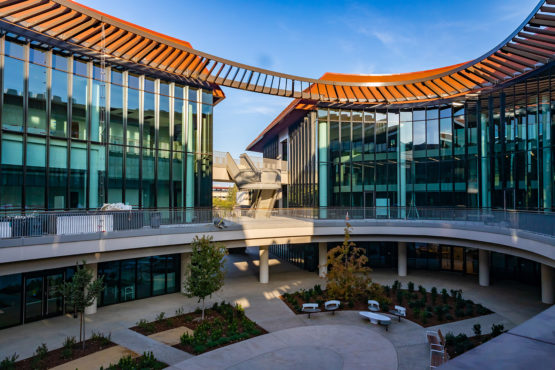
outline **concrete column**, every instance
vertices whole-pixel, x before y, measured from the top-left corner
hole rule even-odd
[[[555,303],[554,294],[554,270],[552,267],[542,264],[541,265],[541,285],[542,303],[551,304]]]
[[[490,286],[490,255],[489,251],[485,250],[479,249],[479,286]]]
[[[398,275],[402,277],[407,276],[407,252],[406,243],[404,242],[398,242]]]
[[[269,281],[269,249],[268,245],[263,247],[259,247],[259,279],[260,283],[267,284]]]
[[[327,274],[327,243],[325,242],[319,242],[318,246],[319,248],[319,277],[325,278]]]
[[[90,263],[86,264],[85,268],[91,272],[93,277],[93,281],[97,279],[98,273],[98,264],[96,263]],[[95,314],[97,311],[97,303],[96,298],[92,305],[89,306],[85,308],[85,314],[88,315]]]
[[[187,252],[188,253],[181,253],[180,259],[181,267],[181,277],[180,275],[181,292],[184,293],[186,292],[184,286],[184,284],[190,272],[189,267],[190,262],[191,258],[191,253]]]

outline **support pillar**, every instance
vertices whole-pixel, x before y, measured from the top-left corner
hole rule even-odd
[[[180,290],[182,293],[186,293],[184,286],[184,284],[190,272],[189,266],[191,258],[191,253],[187,252],[185,253],[181,253],[180,260],[181,267],[180,272],[181,276],[180,277],[180,286],[181,286]]]
[[[319,265],[318,263],[319,271],[319,277],[324,278],[326,277],[327,273],[327,242],[320,242],[318,243],[319,251]]]
[[[269,283],[269,247],[267,246],[259,247],[259,282],[265,284]]]
[[[542,303],[551,304],[555,303],[554,295],[554,270],[552,267],[542,264],[541,265],[541,295]]]
[[[401,277],[407,276],[407,250],[406,243],[404,242],[398,242],[398,275]]]
[[[490,255],[489,251],[485,250],[479,249],[479,286],[490,286]]]
[[[96,263],[92,263],[90,264],[86,264],[85,268],[91,272],[93,277],[93,281],[97,279],[98,273],[98,264]],[[85,308],[85,314],[88,315],[95,314],[97,311],[97,300],[95,299],[93,303],[89,306]]]

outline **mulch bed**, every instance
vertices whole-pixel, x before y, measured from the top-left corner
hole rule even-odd
[[[181,343],[173,346],[176,348],[192,354],[198,354],[206,352],[248,339],[261,335],[267,334],[267,331],[247,318],[242,313],[241,318],[236,319],[237,328],[234,334],[231,334],[230,326],[231,322],[221,313],[213,309],[206,309],[204,321],[201,320],[201,314],[200,310],[189,313],[161,319],[151,322],[143,322],[131,328],[130,329],[146,336],[183,326],[195,331],[201,325],[207,325],[211,327],[216,323],[222,324],[221,333],[215,340],[208,340],[206,345],[201,347],[190,344],[185,345]],[[247,329],[243,323],[243,317],[250,322],[250,330]],[[207,333],[210,338],[212,336],[213,329],[209,329]],[[234,315],[238,314],[234,308]]]
[[[484,307],[469,300],[460,299],[458,300],[451,295],[445,298],[441,294],[437,294],[434,304],[432,301],[432,295],[429,291],[424,295],[417,290],[410,292],[404,289],[397,289],[401,292],[402,298],[401,303],[398,298],[397,290],[389,289],[389,295],[386,290],[384,298],[389,301],[387,307],[381,302],[382,312],[386,313],[396,305],[402,306],[406,308],[407,319],[416,323],[424,327],[428,327],[437,325],[476,317],[492,313],[493,312]],[[336,299],[333,297],[328,297],[324,289],[321,294],[319,289],[310,289],[288,294],[285,294],[280,297],[289,308],[297,314],[304,314],[301,310],[303,303],[318,303],[321,310],[324,311],[324,303],[328,300]],[[367,302],[369,298],[347,302],[342,302],[339,310],[350,310],[367,311],[368,307]],[[441,307],[442,312],[438,315],[436,307]],[[463,308],[457,309],[457,304]],[[422,311],[426,312],[425,317]]]
[[[472,344],[469,345],[461,351],[454,345],[446,345],[445,348],[449,354],[450,360],[465,352],[473,348],[486,342],[492,338],[490,334],[485,334],[477,336],[468,337],[468,341]]]
[[[169,365],[160,361],[156,360],[154,364],[149,364],[149,366],[147,367],[141,367],[139,366],[145,357],[144,356],[140,356],[138,357],[130,360],[134,363],[133,368],[144,370],[158,370],[163,369],[169,366]],[[105,369],[108,370],[120,370],[129,369],[129,366],[119,366],[119,364],[113,365],[113,364],[107,368]]]
[[[76,343],[73,347],[71,355],[65,357],[62,355],[64,352],[64,347],[47,352],[46,356],[41,360],[40,360],[34,356],[24,360],[19,361],[15,363],[15,368],[27,370],[36,369],[48,369],[88,355],[111,347],[116,345],[116,344],[107,339],[102,340],[92,339],[88,339],[85,343],[85,350],[82,350],[82,342]]]

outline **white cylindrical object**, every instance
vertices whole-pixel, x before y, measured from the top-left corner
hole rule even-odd
[[[490,260],[489,251],[480,249],[479,252],[479,286],[490,286]]]
[[[398,275],[402,277],[407,276],[407,250],[406,243],[404,242],[398,242]]]
[[[325,242],[319,242],[318,246],[319,248],[319,276],[323,278],[325,278],[327,274],[327,243]]]
[[[92,281],[96,280],[98,275],[98,264],[96,263],[92,263],[90,264],[86,264],[85,268],[91,272],[93,277]],[[86,315],[95,314],[97,311],[97,300],[95,299],[93,303],[89,306],[85,308],[85,313]]]
[[[259,247],[259,282],[265,284],[269,282],[269,250],[268,246],[263,246],[265,247]]]
[[[554,279],[554,275],[553,268],[547,265],[541,264],[541,295],[542,303],[551,304],[555,303],[554,296],[554,285],[553,283]]]

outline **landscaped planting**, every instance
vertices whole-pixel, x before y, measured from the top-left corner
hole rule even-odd
[[[18,356],[15,354],[7,358],[0,362],[0,369],[4,370],[13,369],[48,369],[88,355],[111,347],[116,345],[110,339],[110,335],[106,336],[98,333],[93,333],[90,339],[86,340],[84,351],[81,343],[76,341],[75,337],[69,337],[65,340],[62,348],[49,351],[45,343],[41,344],[35,351],[33,356],[25,360],[17,361]]]
[[[496,337],[504,332],[504,326],[501,324],[493,324],[491,330],[491,334],[482,334],[480,324],[475,324],[473,328],[475,336],[469,337],[465,334],[461,333],[455,336],[452,332],[446,334],[445,339],[446,348],[451,359],[463,353]]]
[[[182,310],[176,311],[176,316],[165,318],[162,312],[155,321],[151,322],[144,320],[139,321],[136,326],[130,329],[145,335],[149,335],[176,328],[183,326],[191,329],[195,332],[191,335],[186,333],[181,337],[181,342],[173,347],[195,354],[198,354],[221,347],[266,333],[266,331],[245,316],[244,310],[238,305],[233,306],[229,303],[223,302],[219,304],[217,302],[210,308],[205,311],[205,318],[201,321],[202,313],[200,309],[191,313],[183,314]]]
[[[117,364],[111,365],[105,369],[101,366],[100,370],[135,370],[139,369],[144,370],[159,370],[167,367],[167,364],[159,361],[155,358],[152,352],[145,352],[142,356],[135,358],[130,357],[132,356],[125,356],[121,358]]]
[[[471,318],[491,313],[491,311],[480,304],[464,299],[462,295],[462,290],[449,290],[444,289],[440,291],[434,286],[429,292],[422,286],[415,287],[414,283],[408,282],[407,289],[403,289],[401,282],[395,281],[392,286],[382,286],[372,282],[364,292],[358,294],[347,301],[342,301],[340,309],[367,311],[368,307],[367,301],[370,299],[378,301],[382,312],[387,312],[396,305],[405,307],[407,311],[407,319],[415,322],[425,327]],[[302,303],[318,303],[322,310],[326,300],[338,299],[330,295],[318,285],[310,289],[292,293],[286,293],[282,295],[283,301],[296,313],[301,314]]]

